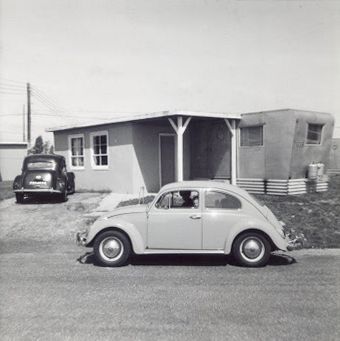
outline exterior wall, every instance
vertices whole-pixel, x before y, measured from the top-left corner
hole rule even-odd
[[[103,190],[111,190],[117,193],[133,193],[133,183],[131,179],[133,178],[133,143],[132,127],[131,123],[122,123],[124,124],[106,125],[63,131],[54,133],[55,152],[65,156],[68,170],[75,173],[76,189]],[[93,169],[91,165],[90,134],[98,131],[108,131],[109,147],[109,165],[108,169]],[[84,134],[85,151],[84,169],[79,170],[72,169],[70,161],[69,136],[75,134]]]
[[[68,170],[74,172],[76,177],[76,189],[101,190],[111,190],[118,193],[139,193],[142,186],[148,192],[157,192],[160,187],[159,146],[159,135],[162,133],[171,133],[177,136],[167,119],[153,122],[136,122],[106,125],[84,128],[75,129],[54,133],[55,145],[55,152],[66,157]],[[91,165],[90,134],[98,131],[108,131],[109,143],[109,165],[108,169],[93,169]],[[70,160],[69,139],[69,135],[83,134],[85,146],[85,159],[84,170],[72,169]],[[190,179],[190,130],[188,128],[184,135],[184,179]]]
[[[238,178],[245,178],[254,179],[259,178],[261,179],[265,178],[265,138],[267,131],[267,127],[264,127],[263,132],[264,146],[240,146],[240,133],[238,139]],[[265,126],[265,118],[263,113],[257,113],[255,114],[250,114],[242,115],[242,119],[239,125],[240,129],[245,127],[254,126]]]
[[[132,175],[134,192],[139,192],[141,185],[145,188],[147,192],[158,192],[160,185],[159,151],[159,134],[166,133],[176,134],[167,120],[163,120],[162,122],[154,123],[147,122],[141,123],[134,123],[133,128],[133,171]]]
[[[231,169],[230,171],[231,155],[230,133],[223,119],[217,120],[206,120],[193,122],[191,128],[191,150],[192,154],[191,161],[191,179],[230,179]]]
[[[324,164],[326,169],[328,168],[329,156],[331,147],[334,124],[334,118],[329,114],[312,112],[300,111],[294,111],[296,119],[296,123],[294,141],[292,150],[292,154],[289,177],[292,178],[302,178],[307,177],[308,165],[313,162],[320,162]],[[321,124],[323,125],[320,145],[307,145],[306,141],[308,124]]]
[[[329,114],[286,109],[288,110],[281,110],[247,114],[242,115],[242,120],[240,124],[240,128],[250,126],[263,125],[263,146],[243,147],[239,146],[238,154],[239,164],[239,178],[263,179],[267,180],[274,179],[282,180],[306,178],[308,166],[311,162],[321,162],[327,165],[334,123],[333,117]],[[306,145],[307,128],[309,123],[323,124],[322,140],[320,145]]]
[[[333,138],[332,141],[330,152],[329,161],[329,166],[328,173],[333,174],[338,173],[336,174],[340,174],[340,138]]]
[[[242,115],[242,120],[239,128],[253,126],[263,126],[263,146],[240,146],[240,141],[238,142],[239,178],[264,179],[288,179],[289,174],[291,153],[294,136],[295,122],[295,118],[294,113],[289,110],[281,110],[279,111],[255,113]]]
[[[0,146],[0,181],[13,181],[15,177],[20,174],[24,157],[27,155],[27,144],[5,143],[7,144],[1,143]]]
[[[168,134],[174,134],[176,142],[176,133],[173,129],[167,119],[153,123],[149,122],[137,123],[133,123],[133,186],[135,193],[139,192],[142,185],[148,193],[157,192],[160,188],[160,164],[159,155],[160,157],[159,135],[163,133]],[[184,170],[183,173],[184,180],[190,179],[190,123],[183,136],[183,156],[184,160],[183,165]]]

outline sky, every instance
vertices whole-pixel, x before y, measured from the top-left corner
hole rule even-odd
[[[53,142],[52,134],[44,132],[47,127],[101,120],[130,113],[169,110],[181,110],[238,113],[287,108],[333,113],[336,120],[335,137],[340,137],[340,1],[284,1],[152,0],[0,0],[0,141],[23,141],[23,114],[27,109],[26,82],[32,86],[32,141],[39,135]]]

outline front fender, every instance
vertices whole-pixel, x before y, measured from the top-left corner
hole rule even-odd
[[[86,246],[91,246],[95,238],[101,231],[109,229],[118,229],[126,233],[128,236],[130,238],[133,250],[137,254],[143,254],[146,246],[143,238],[141,234],[135,226],[131,223],[119,218],[114,217],[109,219],[98,219],[91,227],[87,236],[86,241]]]
[[[240,221],[237,225],[233,226],[225,242],[225,251],[226,255],[231,253],[233,243],[236,237],[240,234],[247,231],[252,230],[252,231],[256,230],[261,232],[268,236],[272,242],[278,249],[286,251],[288,244],[287,240],[282,236],[279,233],[269,222],[260,221],[260,220],[255,219],[241,222]]]

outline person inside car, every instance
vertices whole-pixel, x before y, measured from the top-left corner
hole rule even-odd
[[[180,194],[184,202],[182,203],[181,207],[186,208],[190,208],[194,207],[194,202],[191,197],[191,191],[180,191]]]

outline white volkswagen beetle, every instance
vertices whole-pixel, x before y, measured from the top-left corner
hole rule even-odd
[[[132,252],[139,255],[152,254],[231,254],[238,264],[251,267],[264,266],[268,261],[271,252],[275,250],[290,250],[295,247],[285,236],[282,225],[268,208],[260,204],[244,190],[225,183],[210,181],[186,181],[178,183],[174,183],[163,186],[150,205],[140,205],[118,208],[96,220],[92,226],[85,232],[77,233],[77,243],[87,247],[93,247],[96,260],[100,265],[116,267],[126,264]]]

